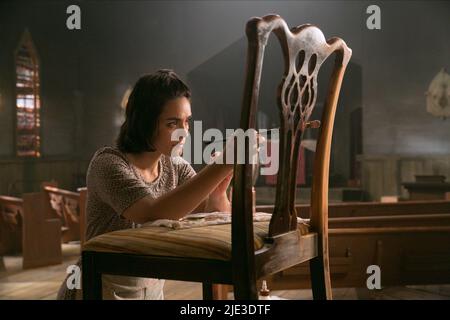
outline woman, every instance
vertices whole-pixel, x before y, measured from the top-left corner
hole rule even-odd
[[[126,119],[121,128],[116,147],[104,147],[97,151],[90,162],[87,174],[87,219],[86,240],[104,233],[122,229],[138,227],[142,223],[159,219],[179,219],[192,212],[231,211],[230,205],[226,193],[227,188],[232,177],[233,164],[217,164],[225,161],[208,164],[197,174],[188,162],[178,156],[170,157],[175,145],[184,143],[171,140],[172,132],[177,129],[189,130],[189,124],[192,116],[190,102],[191,93],[187,85],[171,70],[160,70],[155,73],[141,77],[135,85],[130,95],[126,109]],[[103,299],[163,299],[163,290],[164,280],[143,278],[103,275]],[[65,279],[58,293],[58,299],[78,299],[82,297],[81,290],[69,289]]]

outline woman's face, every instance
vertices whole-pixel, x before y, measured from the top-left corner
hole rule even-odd
[[[178,143],[177,150],[177,154],[179,156],[186,138],[180,138],[180,141],[172,141],[172,133],[177,129],[185,130],[186,134],[188,133],[190,124],[192,118],[190,101],[185,97],[180,97],[168,101],[164,106],[158,120],[158,126],[155,137],[152,142],[157,151],[163,154],[170,156],[172,154],[172,150]]]

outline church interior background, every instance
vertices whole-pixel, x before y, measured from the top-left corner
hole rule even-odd
[[[370,3],[363,1],[180,1],[25,2],[2,1],[0,5],[0,204],[0,299],[55,299],[57,288],[66,275],[66,268],[79,259],[81,242],[79,197],[86,184],[86,169],[93,154],[100,146],[113,145],[124,116],[124,106],[131,88],[140,75],[164,68],[174,69],[191,86],[193,119],[202,122],[203,128],[237,128],[239,124],[246,52],[245,23],[250,17],[276,13],[283,17],[290,26],[311,23],[319,27],[327,38],[337,36],[345,40],[353,52],[343,83],[335,123],[330,168],[329,194],[330,210],[330,229],[339,229],[340,219],[367,218],[369,222],[352,221],[351,228],[395,227],[402,228],[414,227],[429,228],[422,235],[389,233],[350,239],[346,245],[330,236],[332,283],[335,299],[450,299],[450,127],[450,3],[441,1],[378,1],[375,9],[368,10]],[[274,128],[278,126],[275,93],[283,71],[280,49],[272,34],[269,40],[262,79],[258,118],[258,128]],[[36,250],[39,257],[45,255],[52,245],[43,235],[49,232],[45,224],[33,230],[24,227],[23,214],[16,209],[28,193],[47,192],[50,200],[37,215],[44,219],[61,219],[62,231],[58,243],[59,257],[42,262],[28,250]],[[273,295],[286,299],[312,299],[306,279],[307,269],[301,265],[267,280]],[[308,205],[311,190],[312,169],[316,132],[308,130],[298,166],[296,202]],[[165,289],[166,299],[201,299],[200,284],[168,281]],[[259,176],[255,184],[256,205],[274,204],[276,181],[273,176]],[[366,287],[366,268],[369,264],[394,267],[386,272],[382,290],[371,290]],[[324,91],[333,63],[327,60],[319,75],[319,90]],[[33,249],[25,239],[28,232],[44,243]],[[318,118],[325,102],[319,98],[312,118]],[[74,12],[67,9],[74,3],[80,11],[79,21],[74,19]],[[45,186],[62,191],[51,195]],[[194,165],[199,171],[203,165]]]

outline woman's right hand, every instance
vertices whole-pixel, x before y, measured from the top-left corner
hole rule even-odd
[[[236,137],[236,131],[230,136],[228,137],[224,148],[222,152],[215,152],[211,158],[210,163],[224,164],[228,165],[232,167],[234,164],[235,160],[240,158],[233,154],[235,149],[238,152],[244,152],[245,148],[241,148],[238,145],[236,149],[234,147],[235,141],[246,141],[246,139],[240,139]],[[248,139],[252,144],[249,149],[251,151],[256,150],[255,154],[253,154],[252,163],[258,162],[260,146],[265,140],[265,138],[259,134],[256,130],[252,130],[251,133],[254,137],[252,139]],[[227,154],[234,155],[232,159],[227,159]]]

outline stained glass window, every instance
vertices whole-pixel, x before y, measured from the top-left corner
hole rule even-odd
[[[39,63],[37,53],[32,40],[30,33],[26,30],[22,36],[18,47],[15,53],[16,71],[16,148],[18,156],[40,157],[40,109],[41,105],[40,92]]]

